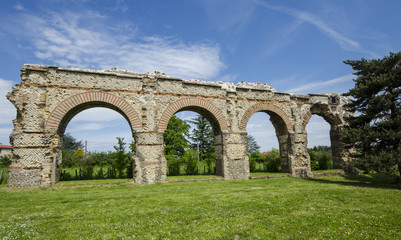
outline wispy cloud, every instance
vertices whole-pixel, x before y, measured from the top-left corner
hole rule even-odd
[[[320,82],[313,82],[302,85],[298,87],[287,90],[285,92],[297,93],[301,92],[306,93],[306,92],[316,90],[321,89],[337,84],[345,82],[350,81],[352,80],[354,75],[352,74],[348,74],[337,78],[326,81]]]
[[[254,5],[242,0],[222,0],[218,1],[212,0],[204,0],[200,2],[205,9],[210,18],[213,22],[213,24],[220,31],[231,34],[239,34],[243,29],[249,22],[255,9]]]
[[[14,9],[18,11],[23,11],[24,9],[24,7],[20,2],[16,2],[15,6],[14,4]]]
[[[279,12],[286,14],[313,25],[320,31],[324,34],[329,37],[342,47],[345,50],[352,50],[357,51],[362,50],[360,44],[356,41],[346,36],[340,32],[335,30],[335,29],[318,17],[308,12],[302,11],[297,10],[281,6],[270,5],[263,1],[259,0],[254,0],[253,2],[267,9]]]
[[[128,31],[117,26],[110,27],[105,21],[105,17],[95,12],[81,13],[66,12],[61,14],[52,12],[47,16],[37,16],[29,14],[21,15],[19,24],[24,30],[23,34],[27,34],[32,41],[35,56],[49,64],[55,64],[65,67],[92,68],[104,68],[116,67],[140,72],[159,71],[182,78],[195,78],[207,80],[217,76],[225,66],[220,59],[220,49],[218,45],[211,42],[204,41],[195,43],[191,42],[184,42],[177,38],[166,36],[140,36],[135,28]]]
[[[264,54],[266,56],[270,56],[289,45],[294,42],[296,38],[292,37],[288,37],[294,33],[304,22],[298,19],[293,23],[285,28],[280,29],[278,33],[277,33],[273,43],[269,43],[269,47],[268,45],[267,49]]]

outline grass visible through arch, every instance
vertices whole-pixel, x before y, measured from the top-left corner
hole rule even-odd
[[[380,175],[363,175],[361,176],[330,176],[307,179],[288,177],[255,180],[183,182],[146,185],[135,185],[128,179],[97,180],[62,182],[49,189],[14,189],[0,188],[0,238],[7,239],[166,239],[268,239],[276,238],[297,239],[346,239],[400,239],[401,205],[401,191],[391,182],[395,179]]]

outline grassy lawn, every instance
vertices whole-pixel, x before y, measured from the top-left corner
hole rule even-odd
[[[401,239],[401,192],[389,177],[378,175],[363,175],[361,176],[334,176],[305,179],[286,177],[256,180],[184,182],[135,186],[129,179],[78,181],[62,182],[50,189],[6,189],[3,184],[0,188],[0,239],[129,239],[133,238],[142,239],[283,239]]]
[[[342,169],[328,169],[326,170],[312,170],[313,173],[317,173],[328,172],[336,173],[345,171]]]

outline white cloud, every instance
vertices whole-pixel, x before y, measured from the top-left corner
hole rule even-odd
[[[32,43],[35,49],[34,53],[37,58],[65,67],[92,68],[108,68],[115,67],[132,70],[138,72],[161,71],[173,76],[184,78],[196,78],[206,80],[216,77],[225,66],[220,59],[220,49],[218,45],[211,42],[186,43],[176,38],[163,36],[138,36],[138,29],[130,27],[128,31],[126,25],[108,27],[104,17],[96,13],[79,14],[67,12],[63,14],[52,13],[48,16],[23,15],[19,23],[25,29],[25,33],[32,39]]]
[[[285,92],[297,93],[301,92],[306,93],[309,91],[326,88],[333,85],[350,81],[353,79],[353,74],[348,74],[337,78],[322,82],[314,82],[305,84],[298,87],[287,90]]]
[[[228,82],[232,82],[233,83],[237,82],[238,74],[226,74],[222,76],[217,79],[216,81]]]
[[[300,20],[314,25],[317,29],[340,45],[340,47],[346,50],[362,51],[360,44],[356,41],[351,39],[338,31],[334,29],[328,24],[318,17],[308,12],[302,11],[280,6],[276,6],[268,4],[263,1],[259,0],[254,0],[254,4],[255,3],[265,8],[286,14],[296,18]]]
[[[20,2],[16,2],[15,6],[14,4],[14,9],[18,11],[23,11],[24,9],[24,7]]]

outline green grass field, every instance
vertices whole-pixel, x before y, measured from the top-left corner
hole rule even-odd
[[[7,189],[3,183],[0,187],[0,239],[7,239],[195,239],[343,239],[401,239],[401,192],[398,185],[390,184],[393,180],[389,177],[380,175],[363,175],[361,176],[334,176],[305,179],[285,177],[258,180],[181,182],[146,185],[136,185],[125,179],[78,181],[61,182],[51,189]]]

